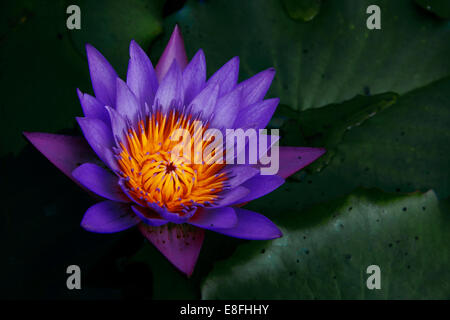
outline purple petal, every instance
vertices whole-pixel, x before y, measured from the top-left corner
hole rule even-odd
[[[230,190],[223,194],[219,200],[215,200],[213,206],[214,208],[218,208],[228,206],[233,204],[246,202],[245,200],[241,202],[241,199],[246,199],[249,194],[252,191],[242,186],[239,186],[235,188]]]
[[[236,162],[234,163],[243,164],[254,164],[249,162],[254,159],[248,155],[253,154],[253,144],[250,143],[248,138],[245,140],[245,144],[238,143],[238,139],[235,137],[233,132],[229,132],[225,137],[225,141],[234,139],[234,143],[230,143],[230,145],[226,145],[226,153],[232,152],[234,155],[234,161],[236,161],[241,157],[245,159],[245,163]],[[268,151],[280,140],[280,136],[274,135],[267,135],[262,133],[257,135],[258,139],[255,149],[256,149],[256,160],[257,160],[267,155]],[[265,145],[261,143],[265,138]]]
[[[210,77],[205,86],[216,84],[220,85],[219,97],[221,97],[229,92],[236,86],[238,78],[239,68],[239,57],[234,57],[224,65]]]
[[[204,229],[198,228],[184,224],[180,225],[153,227],[140,223],[139,228],[142,233],[170,262],[182,272],[190,276],[192,275],[195,265],[201,249],[204,237]]]
[[[99,233],[112,233],[122,231],[131,227],[139,223],[140,222],[139,218],[135,215],[127,204],[110,201],[103,201],[92,206],[87,210],[81,222],[81,226],[88,231]]]
[[[77,120],[87,141],[99,158],[113,170],[118,170],[117,164],[112,154],[111,149],[115,144],[114,138],[112,134],[111,129],[102,121],[98,119],[87,118],[83,118],[77,117]]]
[[[203,52],[204,51],[200,49],[195,55],[186,67],[183,73],[184,100],[186,106],[192,101],[194,97],[198,95],[205,85],[206,75],[206,66],[205,57]]]
[[[162,81],[157,91],[155,98],[155,104],[162,107],[163,114],[166,112],[173,107],[181,106],[183,103],[183,84],[181,71],[176,61],[174,61],[172,65]]]
[[[257,146],[258,152],[258,159],[261,160],[261,158],[265,157],[276,143],[279,147],[279,144],[280,136],[272,134],[269,135],[261,134],[259,136],[259,142]],[[262,143],[263,139],[265,139],[265,143]]]
[[[243,239],[256,240],[268,240],[278,238],[282,236],[282,233],[275,224],[266,217],[258,213],[240,208],[234,208],[237,216],[238,221],[236,226],[232,228],[220,228],[210,229],[216,232],[229,236]]]
[[[89,44],[87,44],[86,49],[90,73],[93,88],[96,98],[105,105],[108,105],[114,107],[115,98],[116,94],[116,82],[117,74],[113,68],[109,63],[99,51]]]
[[[222,207],[224,208],[213,209],[209,209],[203,208],[197,211],[195,215],[189,219],[188,223],[193,225],[199,227],[206,229],[215,228],[229,228],[234,227],[237,223],[237,217],[235,213],[233,208],[229,207]]]
[[[125,82],[119,78],[117,78],[116,106],[117,112],[122,115],[125,119],[129,119],[133,124],[137,123],[138,115],[140,108],[139,102],[134,94],[129,88]]]
[[[130,194],[130,190],[127,186],[124,178],[120,178],[118,183],[122,190],[125,195],[132,201],[138,205],[143,207],[144,205],[145,207],[145,203],[141,201],[140,203],[137,199],[136,199]]]
[[[183,215],[181,215],[177,213],[171,212],[165,208],[163,208],[158,205],[154,203],[147,203],[147,206],[158,214],[165,220],[167,220],[176,224],[183,223],[193,216],[197,209],[197,207],[194,207],[187,212]]]
[[[279,98],[272,98],[274,99],[269,99],[258,102],[244,108],[240,112],[234,125],[235,128],[241,128],[248,129],[246,128],[262,129],[266,127],[272,117],[279,102]]]
[[[209,118],[215,107],[217,100],[219,92],[219,85],[214,84],[212,85],[208,85],[194,98],[189,106],[191,114],[195,115],[201,113],[205,118]]]
[[[98,161],[97,157],[83,137],[78,137],[55,134],[32,132],[24,132],[25,137],[52,163],[60,170],[79,185],[77,180],[72,175],[72,171],[82,163],[87,162],[93,162]]]
[[[317,148],[295,147],[279,147],[279,156],[280,162],[278,175],[284,178],[286,178],[305,167],[323,155],[327,151],[323,148]]]
[[[177,62],[180,69],[184,70],[188,63],[183,39],[178,25],[176,25],[168,43],[156,67],[156,73],[159,83],[163,79],[175,60]]]
[[[109,117],[104,105],[97,99],[91,95],[82,93],[78,88],[77,92],[85,117],[93,118],[97,118],[101,120],[107,124],[109,123]]]
[[[105,198],[113,201],[124,202],[126,203],[130,201],[124,193],[118,184],[119,178],[112,173],[95,164],[89,163],[84,163],[84,164],[75,169],[72,173],[73,177],[79,181],[82,185],[95,193]]]
[[[227,94],[219,98],[216,104],[214,111],[214,117],[211,122],[211,127],[216,128],[220,128],[229,129],[233,128],[236,118],[240,109],[240,104],[242,93],[241,88],[236,88]]]
[[[112,132],[116,142],[116,144],[118,147],[120,142],[121,142],[125,143],[126,139],[127,129],[128,128],[127,123],[124,117],[117,111],[107,106],[106,109],[109,114],[111,121],[110,121]]]
[[[132,39],[129,50],[130,54],[130,57],[127,74],[127,85],[136,96],[141,106],[144,106],[146,102],[149,106],[153,105],[154,98],[158,87],[158,82],[154,68],[150,60],[142,48],[133,40]]]
[[[110,148],[99,146],[100,151],[99,151],[102,155],[103,159],[102,160],[110,169],[117,173],[118,172],[120,172],[120,170],[118,166],[116,157],[115,155]]]
[[[249,194],[243,198],[239,200],[239,203],[244,203],[256,199],[265,195],[271,192],[276,189],[284,183],[284,179],[277,175],[258,175],[243,183],[241,186],[246,188],[250,190]]]
[[[132,209],[141,220],[148,225],[157,227],[165,224],[169,222],[168,221],[160,218],[159,216],[152,211],[148,209],[136,206],[132,206]]]
[[[241,106],[244,107],[253,104],[262,100],[267,92],[270,86],[272,81],[275,74],[275,69],[271,68],[257,74],[241,83],[237,86],[243,90],[242,95],[242,99]]]
[[[259,170],[250,166],[240,165],[235,165],[228,169],[227,172],[227,176],[228,178],[227,183],[230,188],[234,188],[240,185],[246,181],[253,177],[259,173]]]

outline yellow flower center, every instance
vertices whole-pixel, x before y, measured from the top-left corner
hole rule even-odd
[[[144,205],[148,202],[155,203],[161,207],[166,207],[169,211],[180,213],[196,204],[207,205],[218,199],[218,194],[223,190],[226,179],[226,174],[220,171],[226,165],[217,163],[210,163],[196,164],[192,155],[189,160],[184,156],[172,157],[172,153],[181,140],[171,139],[174,131],[178,129],[188,130],[190,137],[202,137],[208,126],[196,118],[195,122],[192,117],[174,111],[165,116],[159,112],[152,115],[138,123],[139,130],[129,128],[126,140],[121,142],[118,163],[130,195],[134,200]],[[213,141],[195,141],[191,138],[189,148],[194,154],[194,144],[200,142],[201,152]]]

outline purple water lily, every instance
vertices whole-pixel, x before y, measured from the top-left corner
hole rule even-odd
[[[274,69],[267,69],[238,84],[239,59],[235,56],[207,80],[204,52],[200,49],[188,63],[180,30],[176,27],[155,69],[148,57],[136,42],[132,41],[126,82],[120,79],[108,61],[91,45],[86,46],[94,96],[77,91],[85,117],[76,118],[85,138],[45,133],[24,133],[31,143],[56,166],[79,185],[105,199],[87,210],[80,224],[85,230],[100,233],[114,233],[136,226],[149,241],[154,244],[169,261],[188,276],[192,274],[203,242],[205,229],[242,239],[265,240],[281,237],[282,233],[269,219],[258,213],[241,208],[242,204],[263,196],[284,184],[284,179],[320,157],[325,151],[319,148],[279,147],[279,170],[277,175],[262,175],[255,165],[174,163],[168,156],[170,149],[169,136],[172,129],[180,127],[190,130],[193,119],[210,128],[265,128],[277,107],[278,99],[264,99],[275,73]]]

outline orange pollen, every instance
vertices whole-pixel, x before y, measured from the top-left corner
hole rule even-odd
[[[208,126],[198,119],[194,120],[191,116],[186,116],[178,112],[173,111],[167,115],[158,112],[149,116],[144,120],[139,121],[137,130],[133,128],[128,129],[128,134],[125,141],[120,142],[120,152],[117,160],[129,194],[133,199],[144,206],[148,203],[155,203],[161,207],[165,207],[172,212],[182,213],[194,205],[198,204],[208,206],[219,198],[219,193],[224,189],[227,178],[225,172],[220,172],[226,164],[210,163],[196,164],[182,156],[173,159],[171,153],[181,140],[170,139],[175,129],[184,129],[192,135],[190,149],[194,154],[194,143],[199,143],[195,137],[202,137]],[[200,141],[202,152],[212,141]]]

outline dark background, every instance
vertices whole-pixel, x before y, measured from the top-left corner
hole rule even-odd
[[[19,1],[1,2],[0,55],[0,129],[1,235],[0,298],[5,299],[68,299],[151,298],[160,299],[204,298],[319,299],[450,299],[449,171],[450,76],[450,2],[434,0],[359,1],[355,0],[179,1],[148,0],[114,1]],[[84,47],[87,41],[99,49],[123,77],[126,71],[129,41],[134,38],[147,52],[155,65],[176,23],[181,27],[189,59],[200,48],[204,48],[209,75],[235,55],[240,56],[240,80],[273,66],[277,73],[268,96],[281,98],[281,104],[269,126],[281,129],[283,145],[326,147],[328,151],[320,160],[292,177],[277,191],[247,206],[273,219],[283,229],[284,237],[275,241],[247,242],[208,232],[196,269],[190,280],[181,274],[134,229],[111,235],[91,234],[78,226],[85,211],[95,201],[60,172],[24,139],[23,130],[80,135],[74,117],[82,115],[75,88],[92,93]],[[82,272],[82,290],[69,291],[66,287],[66,267],[72,264],[80,265]],[[380,265],[382,273],[382,289],[373,291],[366,289],[366,267],[372,264]],[[71,3],[81,7],[81,30],[68,30],[66,8]],[[368,30],[366,9],[371,3],[381,7],[381,30]]]

